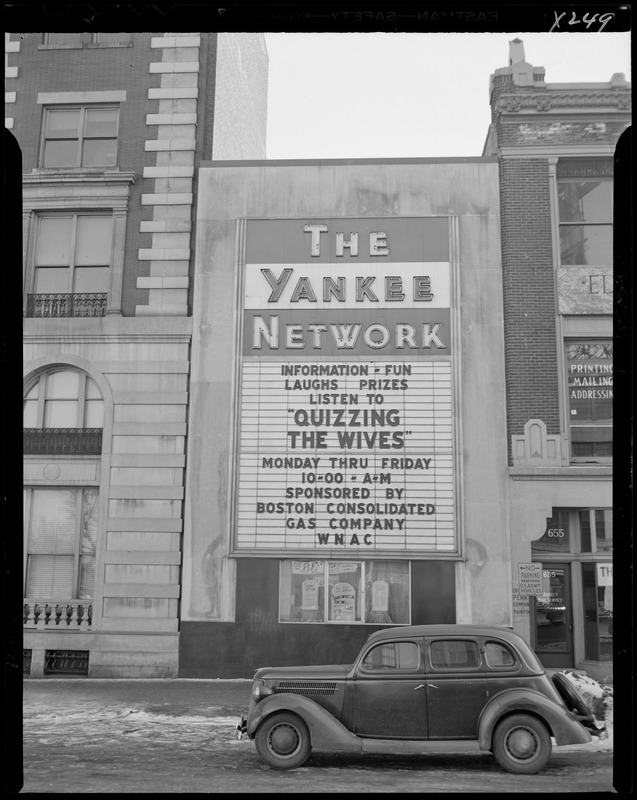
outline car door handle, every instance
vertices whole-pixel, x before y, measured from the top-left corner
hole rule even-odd
[[[414,692],[415,691],[419,689],[424,688],[425,685],[423,684],[421,684],[413,688]]]

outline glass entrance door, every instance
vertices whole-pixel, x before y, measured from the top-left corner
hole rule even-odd
[[[571,590],[570,573],[570,564],[542,563],[542,594],[536,598],[535,609],[535,625],[536,653],[545,667],[567,667],[574,664]]]

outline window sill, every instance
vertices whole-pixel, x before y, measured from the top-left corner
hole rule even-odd
[[[133,42],[124,42],[120,43],[91,43],[69,44],[42,44],[38,45],[38,50],[72,50],[95,49],[107,49],[128,48],[133,46]]]
[[[23,185],[26,191],[31,187],[39,189],[49,184],[53,187],[59,187],[65,184],[100,184],[125,185],[134,183],[137,176],[135,172],[122,170],[118,167],[61,167],[57,168],[37,168],[23,175]]]
[[[116,165],[115,166],[107,165],[105,166],[88,166],[84,167],[80,166],[39,167],[32,169],[30,175],[45,177],[50,176],[58,176],[64,173],[80,176],[82,175],[107,174],[116,174],[120,172],[120,167]]]
[[[38,50],[76,50],[83,49],[83,45],[80,43],[78,44],[42,44],[38,45]]]
[[[133,42],[109,43],[86,43],[83,48],[90,49],[97,49],[120,48],[128,48],[133,46]]]

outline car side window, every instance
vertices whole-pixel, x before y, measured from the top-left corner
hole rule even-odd
[[[369,651],[363,660],[362,667],[366,670],[376,671],[405,670],[414,670],[420,667],[420,654],[418,645],[414,642],[388,642],[376,646]]]
[[[440,640],[431,642],[429,650],[430,656],[431,666],[436,669],[469,669],[478,667],[480,664],[480,657],[477,644],[471,640]]]
[[[488,641],[485,646],[485,655],[487,666],[492,668],[513,667],[516,663],[516,659],[512,652],[503,644],[498,642]]]

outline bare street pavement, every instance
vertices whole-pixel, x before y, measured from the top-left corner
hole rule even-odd
[[[237,716],[247,709],[251,682],[246,680],[130,680],[48,679],[23,681],[23,778],[20,782],[19,761],[11,766],[21,793],[331,793],[410,792],[429,793],[614,793],[612,737],[578,747],[554,748],[548,767],[537,776],[515,776],[502,771],[489,753],[403,757],[312,755],[304,767],[290,772],[274,772],[259,760],[253,741],[233,737]]]

